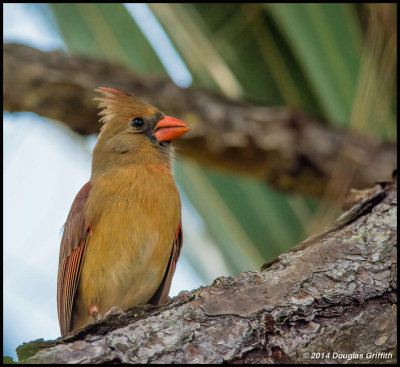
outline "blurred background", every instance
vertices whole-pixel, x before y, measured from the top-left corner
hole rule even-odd
[[[396,4],[52,4],[14,4],[3,4],[3,41],[22,43],[43,51],[59,50],[68,55],[79,54],[121,63],[136,73],[168,77],[181,88],[196,87],[236,100],[244,100],[267,106],[282,106],[303,111],[337,128],[388,143],[396,143],[396,103],[397,29]],[[39,338],[54,339],[60,336],[56,303],[56,281],[62,228],[75,195],[90,177],[91,152],[96,142],[96,135],[80,135],[59,122],[43,118],[29,111],[14,113],[3,111],[4,208],[3,287],[3,354],[14,357],[17,345]],[[342,197],[326,201],[324,195],[304,195],[294,190],[284,192],[269,184],[234,172],[224,172],[201,165],[194,160],[179,156],[174,163],[174,170],[182,200],[184,244],[169,296],[212,283],[215,278],[250,270],[254,271],[334,220],[341,212]]]

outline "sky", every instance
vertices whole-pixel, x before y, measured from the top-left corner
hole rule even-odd
[[[13,113],[3,112],[3,164],[4,232],[3,243],[3,355],[16,358],[15,348],[22,343],[40,338],[54,339],[60,336],[57,314],[56,297],[56,284],[59,250],[63,226],[74,198],[77,193],[90,177],[91,161],[91,152],[96,141],[96,136],[83,137],[71,131],[61,123],[44,119],[32,113]],[[214,245],[206,230],[204,223],[180,189],[182,204],[182,218],[184,229],[184,248],[171,287],[170,296],[178,295],[179,291],[197,288],[204,283],[185,259],[185,243],[189,245],[201,241],[204,250],[209,252],[215,264],[216,273],[210,276],[224,275],[228,273],[223,257]],[[45,51],[64,48],[62,41],[54,31],[33,8],[34,4],[3,4],[3,41],[24,43]],[[181,86],[191,85],[191,75],[181,64],[174,75],[174,68],[166,67],[175,83]],[[126,6],[141,27],[140,19],[149,9],[145,7]],[[166,42],[161,29],[151,41],[154,48],[158,38],[165,47]],[[171,59],[178,57],[173,50],[168,50]]]

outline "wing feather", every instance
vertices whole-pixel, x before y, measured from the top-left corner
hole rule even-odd
[[[163,279],[158,289],[149,302],[151,304],[157,305],[165,303],[168,300],[168,296],[176,266],[181,251],[183,240],[182,227],[181,220],[176,231],[173,245],[169,262]]]
[[[78,286],[81,268],[88,239],[88,237],[92,230],[91,223],[88,223],[85,217],[84,207],[90,191],[90,182],[88,182],[82,188],[77,195],[71,207],[65,226],[61,242],[57,286],[57,300],[58,316],[62,336],[70,331],[73,305],[76,292]]]

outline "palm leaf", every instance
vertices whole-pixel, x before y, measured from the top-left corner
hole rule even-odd
[[[345,4],[282,4],[273,3],[265,5],[267,13],[271,15],[282,33],[286,38],[302,67],[303,71],[307,76],[315,95],[319,100],[325,116],[341,126],[346,126],[349,122],[359,70],[361,45],[360,29],[353,8]]]

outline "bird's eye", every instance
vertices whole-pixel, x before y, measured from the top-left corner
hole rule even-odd
[[[131,125],[132,127],[139,128],[143,126],[144,124],[144,123],[143,119],[137,117],[133,119],[132,118]]]

